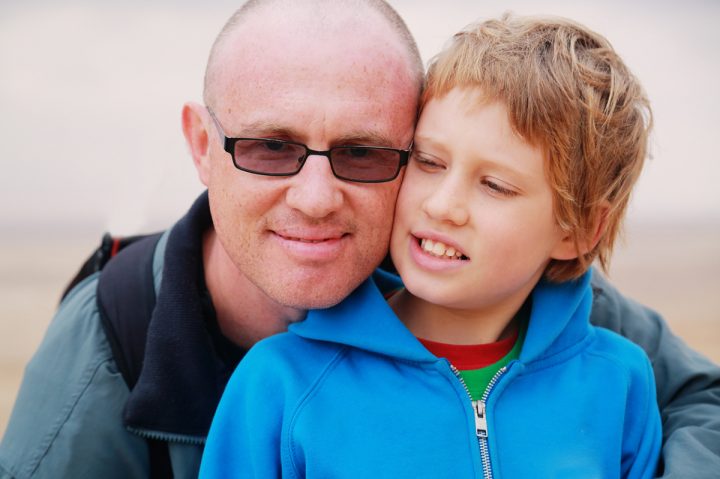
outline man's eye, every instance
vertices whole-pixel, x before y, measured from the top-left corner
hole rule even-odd
[[[349,148],[348,150],[349,156],[353,157],[354,158],[363,158],[367,156],[368,154],[368,150],[363,148]]]
[[[285,146],[287,145],[281,142],[273,141],[266,141],[262,143],[262,146],[267,149],[273,151],[282,151]]]

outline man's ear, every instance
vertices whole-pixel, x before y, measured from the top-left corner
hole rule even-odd
[[[607,220],[610,207],[609,203],[604,200],[595,212],[595,220],[586,238],[580,238],[576,245],[574,235],[568,233],[562,237],[551,253],[551,258],[558,260],[572,260],[584,255],[595,248],[605,232],[607,228]]]
[[[182,113],[182,127],[184,135],[199,177],[201,181],[205,186],[209,185],[211,166],[209,151],[209,142],[208,119],[209,115],[205,107],[197,103],[189,102],[183,106]]]

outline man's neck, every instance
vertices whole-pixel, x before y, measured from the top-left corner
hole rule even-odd
[[[254,284],[236,267],[218,239],[212,228],[203,235],[203,260],[205,281],[216,312],[218,324],[223,335],[238,346],[247,349],[263,338],[285,331],[290,324],[303,319],[307,312],[279,304],[270,298]]]

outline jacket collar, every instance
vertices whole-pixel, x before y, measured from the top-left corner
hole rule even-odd
[[[422,346],[395,315],[379,289],[378,284],[386,291],[395,288],[386,288],[391,285],[401,286],[400,279],[378,269],[372,277],[364,282],[346,299],[337,305],[327,309],[310,311],[304,321],[291,325],[289,330],[298,335],[310,339],[339,343],[375,353],[387,355],[413,361],[433,362],[438,360]]]
[[[528,329],[519,360],[526,364],[547,358],[564,351],[583,340],[590,333],[589,317],[592,304],[592,290],[590,286],[591,269],[578,279],[561,283],[552,283],[542,279],[534,289],[532,295],[532,310]]]
[[[309,339],[333,342],[410,361],[433,362],[438,360],[423,347],[395,315],[387,303],[381,291],[387,291],[388,273],[377,273],[360,285],[345,301],[331,308],[309,312],[305,321],[291,325],[290,332]],[[589,272],[577,280],[559,284],[542,281],[533,289],[531,317],[519,361],[529,363],[554,355],[581,341],[589,332],[588,319],[592,302],[592,292],[589,285],[591,273]],[[395,284],[400,285],[398,277]]]
[[[126,404],[123,419],[126,426],[141,435],[201,444],[206,436],[219,399],[236,362],[221,359],[216,346],[222,340],[216,337],[219,333],[212,328],[214,313],[205,288],[202,258],[202,234],[212,225],[207,192],[197,199],[189,211],[169,232],[162,267],[162,277],[155,307],[149,326],[142,370]]]

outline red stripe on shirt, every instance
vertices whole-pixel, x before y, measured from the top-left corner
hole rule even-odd
[[[518,338],[517,328],[510,336],[504,339],[493,343],[472,345],[457,345],[437,342],[419,338],[418,339],[425,348],[437,357],[446,358],[454,366],[460,370],[468,370],[479,369],[495,363],[507,355],[512,349]]]

